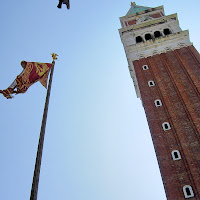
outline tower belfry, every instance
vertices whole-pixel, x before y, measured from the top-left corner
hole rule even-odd
[[[139,6],[132,2],[131,7],[125,16],[120,18],[122,28],[119,29],[120,35],[127,57],[130,73],[133,80],[137,96],[142,102],[145,111],[151,134],[165,190],[166,194],[168,200],[200,199],[200,83],[200,55],[194,47],[189,38],[189,32],[180,28],[177,14],[165,15],[163,6],[152,8],[143,6]]]

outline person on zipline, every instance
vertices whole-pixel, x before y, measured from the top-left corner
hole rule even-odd
[[[60,10],[62,6],[62,4],[66,4],[68,10],[69,8],[70,10],[70,4],[69,0],[59,0],[59,2],[57,6]]]

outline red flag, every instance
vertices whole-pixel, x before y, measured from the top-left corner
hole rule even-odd
[[[47,85],[47,80],[50,69],[53,67],[54,63],[46,63],[30,62],[22,61],[21,64],[24,69],[23,70],[16,78],[12,84],[6,89],[4,90],[0,90],[0,94],[1,93],[8,99],[13,97],[12,94],[25,93],[31,85],[40,80],[41,83],[46,89]]]

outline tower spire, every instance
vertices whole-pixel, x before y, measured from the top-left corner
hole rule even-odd
[[[135,2],[131,2],[131,7],[126,15],[137,13],[141,11],[143,11],[149,9],[149,7],[147,7],[136,5],[136,3]]]

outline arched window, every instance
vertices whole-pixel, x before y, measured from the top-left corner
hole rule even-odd
[[[148,41],[146,40],[151,40],[152,39],[152,35],[148,33],[149,34],[145,34],[145,40]]]
[[[167,28],[163,30],[164,35],[168,35],[172,33],[171,32],[169,28]]]
[[[161,32],[159,31],[155,31],[154,33],[154,37],[157,38],[162,36]]]
[[[136,39],[136,43],[138,43],[143,42],[143,38],[141,36],[137,36]]]
[[[143,71],[144,70],[150,69],[148,67],[148,65],[143,65],[142,69],[143,67]]]
[[[162,125],[164,131],[170,130],[171,128],[169,123],[168,122],[164,122]]]
[[[191,186],[189,185],[185,185],[183,188],[183,190],[185,198],[187,198],[194,197],[194,193]]]
[[[148,81],[149,88],[150,87],[155,86],[155,85],[154,81],[150,80],[152,81]]]
[[[181,158],[180,152],[178,150],[174,150],[171,152],[173,160],[180,160]]]
[[[160,99],[158,99],[154,101],[156,107],[158,107],[162,106],[162,103]]]

